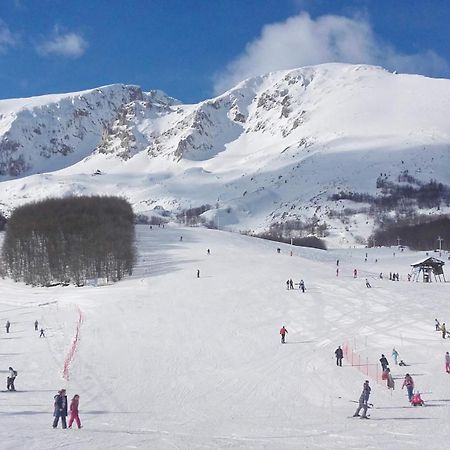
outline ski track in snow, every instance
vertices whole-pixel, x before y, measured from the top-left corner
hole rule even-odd
[[[0,440],[2,449],[114,449],[137,448],[172,449],[275,449],[446,448],[450,412],[449,375],[444,373],[444,355],[450,346],[434,329],[434,317],[450,323],[449,284],[394,282],[376,277],[381,272],[398,271],[405,279],[409,264],[423,255],[408,250],[393,256],[393,249],[349,249],[322,251],[294,247],[294,255],[289,257],[289,246],[213,230],[168,227],[162,229],[137,226],[139,257],[134,276],[112,286],[36,288],[0,279],[0,373],[6,378],[8,365],[19,371],[16,383],[17,392],[0,392]],[[78,392],[83,430],[52,430],[53,395],[62,387],[67,387],[69,400]],[[364,373],[364,363],[369,360],[371,376],[382,352],[388,357],[396,384],[394,393]],[[353,414],[365,378],[371,379],[373,408],[369,422],[347,418]],[[408,405],[405,391],[400,389],[405,372],[411,373],[426,403],[425,408],[414,408]],[[335,367],[334,348],[347,344],[361,360],[360,371],[344,359],[344,368]],[[83,311],[83,324],[68,380],[64,380],[62,369],[80,323],[79,311]],[[285,289],[285,280],[305,280],[306,292]],[[409,367],[392,366],[391,350],[395,346]],[[281,346],[278,331],[283,324],[288,328],[287,343]],[[37,318],[47,334],[41,339],[32,325]],[[11,320],[11,333],[6,335],[3,323]],[[340,259],[340,277],[335,277],[336,259]],[[365,288],[365,277],[370,278],[373,289]],[[357,268],[361,278],[353,279],[353,269]]]

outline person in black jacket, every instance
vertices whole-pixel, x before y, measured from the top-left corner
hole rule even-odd
[[[387,359],[386,358],[384,354],[382,354],[380,360],[379,359],[382,369],[383,372],[386,371],[387,368],[389,364]]]
[[[62,388],[55,397],[54,410],[54,415],[53,428],[57,428],[59,418],[61,418],[62,428],[65,429],[67,428],[66,420],[67,414],[67,401],[66,390]]]
[[[343,351],[340,346],[336,349],[335,353],[336,357],[336,365],[342,367]]]

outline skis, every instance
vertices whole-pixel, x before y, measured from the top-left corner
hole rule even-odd
[[[365,419],[370,419],[370,415],[363,416],[359,416],[359,415],[356,416],[352,415],[354,416],[349,416],[347,417],[352,419],[356,418]]]
[[[373,405],[375,404],[371,403],[366,404],[368,405],[368,408],[372,408],[375,406]],[[359,401],[351,400],[349,400],[350,402],[359,404]]]

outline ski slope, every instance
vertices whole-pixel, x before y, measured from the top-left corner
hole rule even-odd
[[[5,379],[9,365],[19,372],[16,382],[17,393],[0,391],[0,448],[5,449],[215,449],[346,449],[379,448],[387,449],[444,448],[448,445],[450,406],[450,376],[444,372],[444,355],[450,346],[434,329],[434,317],[450,323],[449,284],[404,282],[411,263],[423,257],[424,253],[386,249],[345,249],[328,251],[294,248],[292,257],[289,246],[214,230],[171,227],[161,228],[137,226],[139,261],[133,277],[111,286],[36,288],[0,279],[0,371]],[[79,393],[82,429],[52,429],[53,395],[66,386],[69,400]],[[381,353],[387,355],[397,385],[393,394],[372,378]],[[370,420],[351,419],[365,379],[372,383]],[[411,373],[427,407],[412,408],[400,386],[406,371]],[[352,367],[346,359],[342,368],[336,367],[333,350],[345,343],[353,349],[362,367]],[[305,279],[306,293],[286,290],[285,281]],[[68,380],[63,378],[64,364],[74,342],[81,314],[82,321],[72,360],[67,364]],[[391,352],[394,345],[409,368],[393,367]],[[46,331],[46,338],[39,338],[32,325],[37,318]],[[283,324],[288,329],[287,344],[281,346],[278,333]],[[399,272],[403,280],[394,283],[386,279],[390,271]],[[3,327],[7,319],[12,323],[9,335]],[[340,275],[336,278],[336,259],[340,259]],[[374,288],[365,288],[366,276]],[[352,274],[355,267],[360,273],[356,280]]]

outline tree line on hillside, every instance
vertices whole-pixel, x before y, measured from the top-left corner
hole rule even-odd
[[[420,223],[385,223],[383,227],[375,231],[368,241],[369,245],[373,247],[374,241],[376,246],[386,246],[397,245],[400,238],[400,244],[415,250],[427,250],[439,248],[439,243],[438,238],[442,238],[441,245],[441,249],[450,249],[450,218],[445,216],[441,216],[437,218],[429,218],[422,216]]]
[[[74,283],[82,286],[87,279],[106,278],[111,281],[117,281],[132,273],[136,255],[135,247],[134,214],[131,206],[126,200],[111,196],[83,196],[60,199],[50,199],[21,206],[14,210],[8,221],[2,250],[3,274],[17,281],[21,281],[33,285],[50,285],[54,283]]]
[[[5,217],[0,213],[0,231],[3,231],[5,228],[7,221]]]
[[[450,206],[450,187],[434,180],[424,183],[416,179],[404,171],[398,178],[399,182],[404,184],[398,184],[388,180],[387,177],[380,175],[376,181],[376,186],[380,191],[380,195],[347,191],[341,191],[331,196],[330,200],[336,201],[341,200],[349,200],[358,203],[366,203],[371,205],[370,214],[376,214],[382,211],[392,211],[401,206],[406,202],[409,204],[415,203],[418,208],[439,208],[443,205]]]

